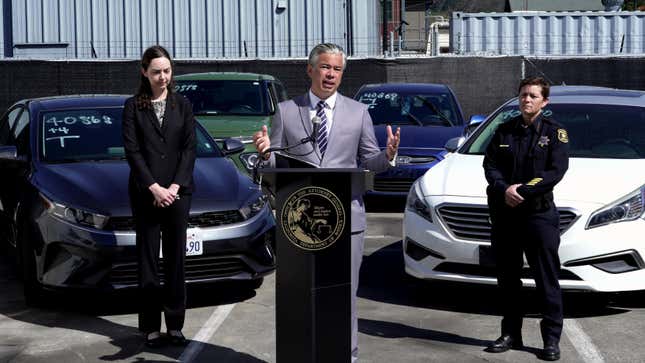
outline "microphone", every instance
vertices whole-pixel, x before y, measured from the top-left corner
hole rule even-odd
[[[321,118],[317,116],[313,116],[311,120],[312,124],[312,132],[309,136],[302,139],[298,143],[282,147],[271,147],[266,150],[262,152],[258,152],[258,156],[253,166],[254,181],[255,179],[256,181],[257,169],[260,165],[264,159],[264,155],[268,154],[272,152],[281,151],[286,151],[293,148],[304,144],[310,142],[315,145],[318,135],[320,131]]]
[[[314,116],[311,121],[312,121],[313,128],[312,129],[312,133],[310,137],[312,143],[315,143],[319,134],[320,130],[321,118],[317,116]]]

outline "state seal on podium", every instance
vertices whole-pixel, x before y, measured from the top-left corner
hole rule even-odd
[[[346,224],[346,214],[341,201],[334,193],[325,188],[314,186],[310,186],[299,189],[288,196],[282,209],[281,218],[281,227],[285,235],[291,243],[302,249],[311,251],[322,250],[332,245],[339,239]]]

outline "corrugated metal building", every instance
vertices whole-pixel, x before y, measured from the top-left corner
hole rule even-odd
[[[0,38],[4,41],[0,56],[7,58],[61,58],[65,59],[112,58],[138,58],[147,46],[157,43],[167,47],[175,58],[260,58],[305,57],[312,46],[320,42],[333,42],[345,47],[349,55],[368,56],[381,55],[381,0],[55,0],[1,0],[0,5]]]
[[[450,40],[452,52],[465,55],[533,55],[538,56],[547,55],[551,56],[604,55],[640,55],[645,53],[645,12],[602,12],[534,12],[512,13],[453,13],[451,19]]]

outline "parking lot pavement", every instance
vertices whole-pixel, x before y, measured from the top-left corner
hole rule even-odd
[[[239,289],[229,283],[189,288],[189,308],[184,333],[194,341],[186,348],[166,348],[152,351],[144,347],[136,331],[137,317],[133,308],[136,296],[133,292],[108,296],[78,293],[52,297],[39,308],[26,307],[21,294],[22,285],[9,265],[5,254],[0,255],[0,362],[175,362],[275,362],[275,306],[274,275],[267,276],[263,286],[257,290]],[[495,289],[490,287],[420,281],[407,276],[403,269],[400,235],[401,214],[368,214],[368,230],[358,303],[359,327],[359,362],[535,362],[540,343],[537,306],[531,303],[526,307],[529,314],[524,324],[525,350],[495,354],[483,353],[484,347],[498,335],[500,320]],[[641,342],[645,335],[645,301],[642,294],[613,296],[607,305],[604,297],[596,294],[565,293],[565,325],[561,345],[563,362],[640,362],[645,360],[645,346]],[[527,301],[533,301],[531,291],[525,291]]]

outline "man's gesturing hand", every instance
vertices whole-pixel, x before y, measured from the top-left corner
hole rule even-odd
[[[265,151],[270,148],[270,140],[268,135],[267,126],[263,124],[261,131],[254,133],[253,137],[253,141],[256,149],[259,154]],[[266,159],[268,159],[269,153],[263,156]]]
[[[398,126],[394,135],[392,131],[392,128],[389,124],[386,128],[387,133],[387,137],[386,152],[389,161],[393,159],[397,152],[400,141],[400,129]]]

